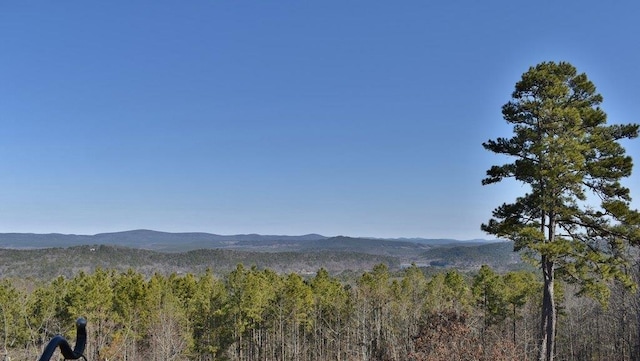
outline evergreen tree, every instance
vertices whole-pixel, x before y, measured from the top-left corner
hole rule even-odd
[[[392,295],[389,282],[390,276],[388,267],[384,264],[377,264],[371,272],[365,272],[357,281],[358,288],[356,297],[358,304],[358,325],[361,330],[361,341],[363,358],[383,359],[388,349],[388,339],[387,334],[390,317],[390,303]]]
[[[317,272],[315,277],[309,282],[313,293],[315,310],[314,311],[314,330],[316,350],[315,355],[318,360],[328,359],[341,360],[347,345],[343,343],[352,313],[352,299],[350,294],[337,279],[331,277],[326,269],[321,268]]]
[[[142,339],[149,325],[150,310],[146,301],[147,297],[147,289],[145,281],[142,274],[135,272],[132,268],[115,277],[113,287],[114,296],[113,301],[113,317],[118,322],[119,326],[113,335],[113,339],[108,350],[104,352],[110,355],[109,359],[117,359],[116,356],[120,356],[124,360],[135,360],[138,356],[139,351],[138,344]]]
[[[516,322],[518,318],[518,310],[527,304],[528,300],[533,297],[534,293],[537,293],[541,286],[539,281],[536,280],[534,274],[527,271],[516,271],[514,272],[510,272],[503,276],[503,281],[506,288],[506,301],[509,305],[511,309],[512,327],[512,340],[513,344],[516,344]]]
[[[627,242],[636,243],[640,240],[640,217],[638,212],[630,209],[630,192],[619,181],[631,174],[632,161],[618,140],[638,137],[638,124],[606,125],[607,115],[599,107],[602,97],[585,74],[578,74],[575,68],[568,63],[545,62],[529,69],[516,84],[511,100],[502,107],[503,118],[513,126],[514,137],[486,141],[483,145],[489,151],[515,158],[514,162],[490,168],[482,184],[490,184],[511,178],[528,185],[530,190],[510,204],[503,204],[494,210],[493,218],[481,228],[490,234],[514,240],[516,250],[529,250],[540,263],[544,281],[541,325],[540,360],[553,360],[556,320],[556,308],[554,300],[554,282],[557,276],[578,285],[581,292],[605,300],[607,295],[606,281],[614,278],[630,285],[630,280],[624,273]]]
[[[496,323],[502,322],[506,317],[507,310],[506,289],[502,278],[489,267],[487,265],[483,265],[478,273],[473,280],[472,291],[476,299],[477,304],[482,307],[484,315],[484,328]]]
[[[433,276],[427,284],[426,291],[427,296],[425,302],[426,312],[433,313],[453,311],[459,313],[464,313],[469,311],[472,301],[472,297],[470,289],[461,274],[455,270],[450,270],[445,273],[439,273]]]
[[[228,296],[223,282],[215,278],[209,270],[198,279],[196,292],[188,305],[188,312],[189,324],[193,330],[194,348],[195,354],[214,360],[221,358],[226,350],[233,341],[232,332],[227,315],[224,311]]]
[[[7,355],[8,351],[8,347],[13,347],[17,344],[20,345],[25,343],[28,337],[24,321],[25,316],[21,303],[25,298],[7,279],[0,281],[0,342],[2,342],[2,354]]]

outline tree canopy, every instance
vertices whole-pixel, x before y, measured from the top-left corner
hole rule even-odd
[[[511,203],[505,203],[494,209],[493,218],[481,228],[491,234],[513,240],[516,250],[527,250],[540,264],[544,278],[542,335],[540,359],[553,360],[553,343],[556,319],[553,289],[555,276],[577,285],[580,293],[591,295],[605,303],[608,293],[607,281],[618,280],[631,288],[632,282],[626,271],[628,246],[640,244],[640,214],[630,208],[630,190],[621,184],[621,179],[631,174],[632,161],[619,141],[638,137],[638,124],[619,124],[607,125],[607,115],[599,106],[603,99],[592,82],[569,63],[544,62],[529,69],[516,84],[511,100],[502,107],[503,118],[513,126],[513,137],[499,138],[483,143],[484,148],[492,152],[512,157],[512,162],[491,167],[482,183],[487,185],[511,178],[528,185],[530,190]]]

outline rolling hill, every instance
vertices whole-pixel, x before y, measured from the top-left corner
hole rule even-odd
[[[520,268],[522,263],[509,242],[493,242],[478,240],[471,242],[451,240],[358,238],[341,236],[330,237],[314,234],[294,236],[261,235],[253,234],[224,236],[206,233],[172,233],[144,230],[131,231],[90,235],[6,233],[0,235],[0,277],[25,277],[46,278],[72,274],[79,271],[89,271],[97,267],[121,270],[133,268],[146,274],[157,272],[201,272],[208,268],[217,273],[223,273],[231,270],[239,263],[283,272],[312,273],[322,267],[335,274],[347,271],[369,270],[376,264],[383,263],[396,270],[412,263],[423,267],[452,268],[472,270],[486,264],[498,269]]]

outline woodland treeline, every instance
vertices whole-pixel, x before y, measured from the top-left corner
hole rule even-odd
[[[91,273],[80,272],[71,278],[59,277],[51,281],[2,280],[0,284],[1,340],[5,354],[16,360],[35,360],[48,340],[59,332],[74,340],[74,320],[82,315],[88,319],[88,345],[85,353],[88,360],[199,360],[319,360],[531,360],[536,358],[539,327],[541,282],[528,270],[500,274],[485,265],[472,275],[451,270],[427,276],[423,269],[413,266],[392,274],[385,264],[380,264],[350,282],[342,282],[321,268],[313,277],[305,278],[295,273],[279,274],[269,269],[247,268],[241,265],[225,276],[215,276],[213,272],[146,276],[132,269],[126,272],[98,269]],[[575,298],[568,286],[560,288],[557,357],[561,360],[638,360],[639,297],[636,293],[614,285],[607,308],[586,298]]]

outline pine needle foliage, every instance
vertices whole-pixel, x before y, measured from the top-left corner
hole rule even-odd
[[[483,143],[484,148],[494,153],[509,156],[513,162],[491,167],[482,183],[488,185],[510,178],[529,186],[528,191],[511,203],[505,203],[493,210],[493,218],[481,226],[485,232],[515,241],[515,250],[525,250],[538,261],[544,275],[543,314],[543,359],[552,360],[555,323],[555,305],[553,299],[553,284],[555,277],[576,284],[580,294],[590,295],[605,305],[609,295],[609,284],[616,279],[628,287],[634,287],[628,273],[628,246],[640,244],[640,217],[638,211],[630,208],[630,191],[620,181],[632,173],[632,158],[626,154],[619,140],[637,138],[638,124],[619,124],[607,125],[607,115],[599,106],[603,99],[586,75],[567,62],[544,62],[529,69],[516,84],[511,100],[502,107],[503,118],[513,126],[513,137],[499,138]]]

